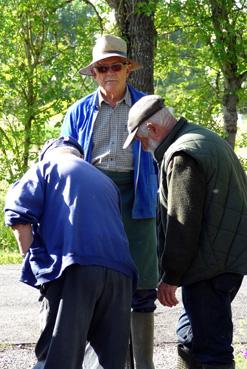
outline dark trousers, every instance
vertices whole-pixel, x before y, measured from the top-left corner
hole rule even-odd
[[[132,301],[132,310],[135,312],[145,313],[149,313],[153,312],[156,308],[155,300],[157,299],[157,293],[156,289],[137,289],[134,293]]]
[[[240,275],[232,273],[226,273],[218,276],[209,280],[203,281],[187,286],[182,287],[182,297],[185,311],[180,317],[177,329],[178,338],[180,343],[188,347],[192,355],[202,364],[227,364],[232,362],[233,358],[233,350],[232,346],[233,330],[231,303],[236,295],[241,285],[243,277]]]
[[[103,267],[73,265],[68,267],[60,278],[47,284],[42,291],[41,304],[41,317],[44,321],[42,332],[36,346],[35,352],[39,361],[45,361],[44,369],[81,369],[84,356],[85,345],[88,340],[97,354],[100,363],[104,369],[124,369],[128,345],[130,321],[130,313],[132,294],[132,280],[122,274]]]

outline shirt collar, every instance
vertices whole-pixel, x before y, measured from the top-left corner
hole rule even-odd
[[[123,102],[130,107],[132,106],[131,96],[130,95],[129,89],[127,86],[125,94],[123,98],[117,102],[117,105]],[[104,99],[100,91],[100,89],[98,89],[98,107],[102,107],[101,106],[103,102],[107,104],[107,103]]]

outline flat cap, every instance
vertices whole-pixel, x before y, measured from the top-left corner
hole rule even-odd
[[[129,112],[128,123],[128,130],[129,134],[122,148],[125,149],[131,144],[134,139],[138,129],[140,125],[152,117],[156,113],[164,107],[164,102],[162,97],[158,95],[146,95],[136,102],[131,108]]]
[[[40,162],[44,157],[46,153],[47,153],[51,150],[56,148],[59,147],[71,146],[77,149],[83,157],[83,149],[82,147],[73,137],[69,136],[62,136],[58,138],[48,139],[50,140],[46,141],[39,154],[39,158]]]

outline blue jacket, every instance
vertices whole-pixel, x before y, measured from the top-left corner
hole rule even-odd
[[[71,154],[58,155],[57,160],[43,160],[30,169],[24,176],[9,189],[6,199],[5,208],[5,224],[11,226],[17,224],[33,224],[33,230],[34,240],[24,261],[21,277],[21,281],[33,286],[38,286],[59,277],[67,266],[77,263],[81,265],[96,265],[106,267],[122,273],[130,277],[136,282],[136,269],[129,252],[128,241],[121,218],[120,207],[120,195],[118,189],[110,179],[90,164]]]
[[[132,217],[136,219],[149,218],[154,218],[156,215],[157,191],[157,170],[156,165],[151,154],[142,150],[140,142],[136,140],[133,144],[134,166],[134,179],[135,197],[132,210]],[[84,150],[85,160],[91,162],[91,159],[93,143],[92,137],[94,124],[98,113],[98,106],[97,102],[98,96],[98,90],[79,100],[69,108],[64,120],[61,130],[61,134],[65,136],[71,136],[79,141]],[[141,98],[144,94],[129,85],[128,86],[133,104]]]

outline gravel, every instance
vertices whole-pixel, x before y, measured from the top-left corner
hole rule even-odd
[[[20,266],[12,265],[0,266],[0,369],[32,369],[35,363],[34,346],[39,334],[39,326],[38,315],[39,311],[38,294],[36,290],[18,282],[19,270]],[[176,369],[176,324],[181,308],[181,304],[174,308],[163,307],[158,303],[155,313],[154,356],[155,369]],[[247,330],[246,311],[247,281],[246,278],[233,304],[234,338],[234,342],[235,354],[247,348]],[[181,300],[180,292],[178,292],[179,299]]]
[[[32,369],[35,362],[35,358],[34,351],[33,352],[34,345],[27,344],[23,345],[19,345],[15,344],[17,345],[10,345],[0,349],[0,369]]]
[[[36,361],[35,360],[34,351],[33,353],[34,345],[13,345],[0,349],[0,369],[32,369]],[[175,369],[174,363],[176,362],[176,348],[174,344],[168,344],[164,347],[155,346],[154,358],[155,368],[158,369]]]

